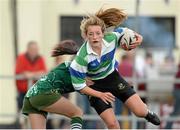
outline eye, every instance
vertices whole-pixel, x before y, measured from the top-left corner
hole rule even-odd
[[[101,33],[99,32],[97,32],[96,35],[101,35]]]
[[[93,36],[93,33],[90,33],[87,35],[92,36]]]

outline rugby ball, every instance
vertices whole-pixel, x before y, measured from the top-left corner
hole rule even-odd
[[[122,37],[121,35],[119,42],[121,43],[119,43],[121,48],[125,50],[130,50],[130,45],[136,41],[136,36],[134,31],[130,29],[126,28],[125,28],[122,33]]]

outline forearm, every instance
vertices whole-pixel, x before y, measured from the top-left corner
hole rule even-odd
[[[115,101],[115,98],[111,93],[107,92],[103,92],[97,91],[93,89],[91,89],[91,88],[87,86],[85,87],[84,88],[80,90],[80,92],[85,94],[99,98],[107,104],[109,104],[110,101],[111,103]]]
[[[90,88],[90,87],[87,86],[80,90],[81,93],[92,96],[97,97],[99,98],[102,93],[103,92],[100,92]]]

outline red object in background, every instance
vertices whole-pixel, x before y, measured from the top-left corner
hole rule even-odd
[[[124,61],[120,63],[118,67],[118,71],[120,74],[121,75],[124,77],[132,77],[133,75],[133,64],[132,66],[131,62],[127,61]]]
[[[146,83],[139,83],[138,86],[138,90],[141,91],[146,91],[147,90]]]
[[[176,77],[177,79],[180,78],[180,63],[178,66],[178,72],[176,73]],[[180,89],[180,83],[175,83],[175,87],[176,89]]]
[[[22,54],[17,57],[16,64],[16,72],[15,72],[17,75],[27,71],[32,72],[44,71],[46,72],[47,70],[45,65],[45,61],[44,61],[43,57],[39,56],[33,61],[31,61],[28,57],[26,53],[25,53],[23,54]],[[22,80],[16,80],[16,85],[19,92],[26,93],[28,88],[28,83],[26,79]]]

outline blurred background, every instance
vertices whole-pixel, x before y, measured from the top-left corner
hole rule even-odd
[[[161,118],[162,122],[160,126],[154,126],[134,116],[121,102],[117,101],[114,104],[115,112],[122,128],[130,129],[173,128],[180,129],[180,105],[177,103],[180,102],[180,73],[180,0],[0,0],[0,128],[30,128],[26,117],[21,114],[22,101],[23,97],[27,90],[35,81],[39,77],[47,72],[58,64],[66,60],[71,60],[71,56],[62,56],[55,59],[50,57],[51,51],[55,44],[64,39],[73,39],[81,45],[83,41],[80,34],[79,24],[82,19],[87,13],[94,13],[102,7],[106,8],[111,7],[122,8],[128,15],[128,19],[120,26],[127,27],[140,33],[144,37],[142,45],[138,48],[129,52],[118,49],[116,56],[119,63],[119,72],[126,78],[128,82],[132,83],[137,92],[153,111],[157,112]],[[105,127],[101,120],[87,102],[86,97],[77,93],[63,96],[68,98],[74,103],[78,105],[83,109],[85,114],[84,119],[84,129],[104,129]],[[47,128],[69,128],[69,119],[62,116],[50,114],[48,117]],[[28,66],[25,75],[21,74],[23,68],[22,55],[33,63]],[[35,68],[32,64],[36,64]],[[28,78],[28,82],[24,79]]]

